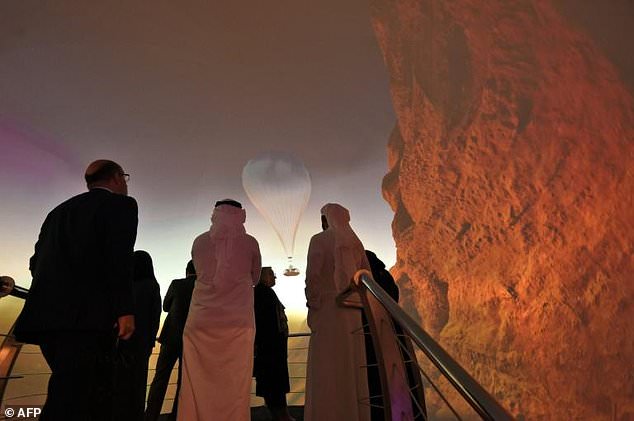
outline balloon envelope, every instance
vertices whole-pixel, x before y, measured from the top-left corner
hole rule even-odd
[[[302,161],[290,154],[277,152],[268,152],[260,155],[248,162],[242,171],[242,181],[246,194],[257,209],[272,226],[279,237],[287,257],[293,257],[295,237],[301,216],[307,205],[311,191],[311,180],[309,174]]]

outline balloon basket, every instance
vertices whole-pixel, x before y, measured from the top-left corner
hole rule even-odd
[[[291,265],[289,265],[289,266],[284,272],[284,276],[296,276],[300,274],[299,270],[295,267]]]

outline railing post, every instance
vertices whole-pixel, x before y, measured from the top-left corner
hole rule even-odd
[[[370,294],[383,306],[385,311],[391,315],[411,339],[470,406],[480,415],[483,420],[492,421],[512,421],[513,417],[459,364],[428,334],[408,315],[389,296],[373,279],[370,273],[365,270],[360,270],[355,275],[356,282],[363,283]]]
[[[7,384],[10,379],[10,375],[16,360],[22,347],[22,343],[16,341],[12,334],[13,326],[5,337],[4,337],[0,346],[0,403],[4,402],[4,394],[6,390]]]
[[[13,335],[13,325],[6,335],[3,335],[3,339],[0,348],[0,403],[4,402],[4,394],[6,390],[8,381],[13,378],[10,375],[16,360],[22,347],[22,343],[16,341]],[[25,299],[28,293],[28,289],[15,285],[13,278],[6,276],[0,276],[0,298],[10,295],[18,298]]]
[[[392,318],[378,300],[371,294],[367,290],[360,281],[359,273],[356,274],[354,282],[354,288],[361,298],[364,313],[368,323],[377,362],[382,392],[385,421],[407,421],[414,420],[414,415],[406,367],[402,355]]]

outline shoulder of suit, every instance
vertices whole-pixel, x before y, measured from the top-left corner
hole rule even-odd
[[[184,290],[186,291],[193,287],[195,279],[196,278],[182,278],[178,279],[173,279],[170,285],[176,295],[179,295]]]
[[[91,191],[88,191],[81,193],[74,196],[68,199],[57,206],[54,210],[60,208],[64,207],[65,205],[73,203],[79,201],[84,200],[91,195]]]
[[[66,212],[67,209],[72,208],[78,205],[81,205],[83,201],[84,203],[88,200],[90,200],[89,191],[87,191],[74,196],[66,200],[58,205],[49,212],[48,217],[53,216],[57,214]]]
[[[134,198],[129,196],[112,193],[111,194],[111,200],[116,201],[114,202],[122,203],[130,207],[138,208],[137,207],[137,203],[135,199]]]
[[[96,200],[105,201],[109,203],[124,206],[135,209],[138,208],[136,200],[132,197],[125,195],[117,194],[104,189],[99,188],[95,188],[74,197],[79,198],[88,195],[88,197],[92,197]]]

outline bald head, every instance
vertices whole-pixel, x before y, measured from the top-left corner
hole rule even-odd
[[[85,178],[88,188],[91,189],[98,187],[106,188],[115,193],[127,195],[127,183],[125,179],[125,175],[122,167],[114,161],[101,159],[93,162],[87,167],[85,174]]]

